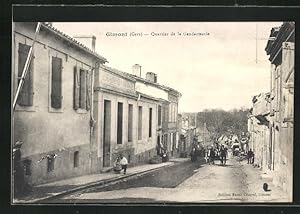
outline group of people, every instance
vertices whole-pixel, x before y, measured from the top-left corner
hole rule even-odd
[[[209,148],[208,149],[205,156],[206,156],[205,158],[208,164],[215,164],[215,162],[213,162],[217,159],[220,159],[221,163],[221,165],[225,165],[226,163],[227,158],[228,154],[228,148],[223,145],[222,145],[219,147],[214,148],[214,146],[212,146]]]

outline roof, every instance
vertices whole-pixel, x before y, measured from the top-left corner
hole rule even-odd
[[[79,48],[94,56],[99,59],[103,61],[104,62],[108,62],[107,59],[97,53],[78,41],[72,37],[68,35],[54,27],[52,25],[45,22],[42,22],[41,25],[43,28],[48,30],[64,39],[74,44]]]
[[[105,69],[117,75],[130,80],[136,82],[136,79],[132,77],[125,72],[123,72],[114,68],[110,67],[106,65],[102,65],[104,69]]]
[[[176,90],[170,87],[157,83],[151,81],[141,77],[135,76],[137,75],[129,74],[128,72],[128,75],[132,76],[134,78],[138,81],[140,81],[146,84],[148,84],[156,87],[166,91],[169,92],[173,92],[177,94],[178,96],[182,96],[182,94]]]
[[[136,92],[137,96],[139,93],[142,97],[152,100],[159,101],[159,99],[155,97],[139,92]]]
[[[169,92],[171,92],[170,91],[175,93],[179,95],[177,96],[182,96],[182,94],[176,90],[170,87],[157,83],[151,81],[141,77],[139,77],[135,75],[112,68],[106,65],[102,65],[109,70],[114,72],[115,73],[120,75],[121,76],[125,78],[127,78],[132,80],[133,79],[137,81],[143,82],[143,83],[151,85],[166,91]]]
[[[276,27],[272,28],[265,50],[268,56],[270,54],[269,61],[274,62],[275,60],[279,62],[275,64],[280,64],[281,59],[280,58],[282,57],[279,57],[282,50],[282,43],[285,42],[294,42],[295,40],[295,23],[293,22],[284,22],[280,27]]]

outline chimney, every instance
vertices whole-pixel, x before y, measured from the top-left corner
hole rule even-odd
[[[157,83],[157,74],[156,74],[152,72],[147,72],[146,75],[146,79],[154,83]]]
[[[74,40],[75,39],[81,43],[82,43],[89,48],[94,52],[95,52],[96,41],[96,37],[92,35],[91,36],[83,35],[81,36],[74,36]]]
[[[96,41],[96,37],[94,36],[92,36],[92,51],[95,52]]]
[[[132,74],[136,76],[141,77],[141,66],[138,64],[136,64],[132,66]]]
[[[45,24],[50,25],[48,26],[53,26],[53,22],[45,22]]]

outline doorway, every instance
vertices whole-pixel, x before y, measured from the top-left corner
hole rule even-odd
[[[110,148],[111,130],[111,101],[107,100],[104,100],[104,115],[103,134],[103,167],[107,167],[110,166]]]

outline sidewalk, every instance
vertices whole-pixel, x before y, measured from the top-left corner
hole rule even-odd
[[[250,191],[251,191],[255,190],[259,195],[252,200],[255,202],[287,202],[289,201],[288,196],[280,187],[275,186],[273,182],[272,183],[273,177],[273,176],[267,174],[259,168],[254,168],[252,164],[247,164],[247,162],[243,160],[242,164],[243,168],[248,177],[248,183]],[[269,187],[267,192],[266,193],[263,189],[263,183],[267,183]]]
[[[96,174],[92,174],[78,177],[71,178],[45,184],[38,185],[33,187],[33,191],[29,195],[22,198],[16,199],[13,200],[13,203],[35,203],[39,201],[44,200],[56,196],[76,191],[83,189],[87,187],[91,187],[95,185],[104,185],[108,183],[132,177],[133,176],[149,172],[161,168],[175,164],[179,162],[186,161],[190,159],[184,158],[179,159],[171,159],[169,162],[157,164],[149,164],[141,165],[133,167],[128,167],[126,175],[122,174],[117,174],[113,172],[109,172]]]

